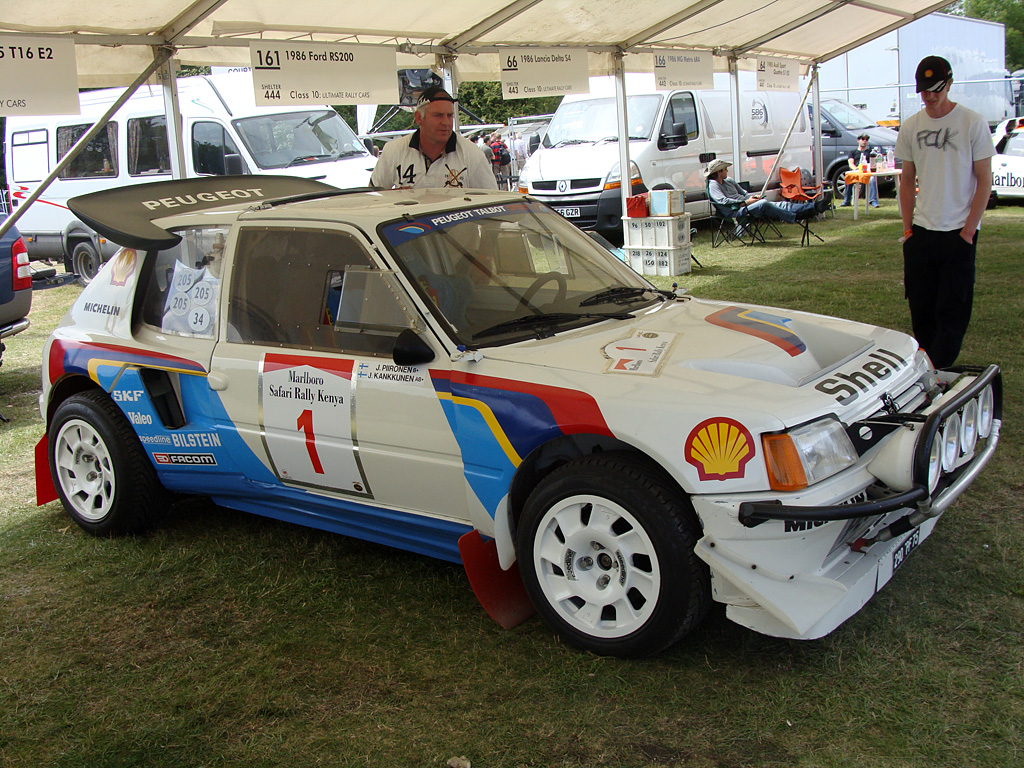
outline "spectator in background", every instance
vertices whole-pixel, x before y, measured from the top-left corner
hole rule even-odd
[[[850,170],[856,170],[864,164],[869,164],[871,151],[868,145],[870,138],[866,133],[857,137],[858,146],[849,153],[848,162]],[[869,181],[867,190],[868,202],[871,207],[875,208],[879,207],[877,180],[873,175]],[[841,206],[847,206],[851,205],[852,184],[847,184],[844,193],[844,200]]]
[[[991,193],[991,159],[995,151],[986,120],[981,115],[948,99],[953,77],[949,61],[937,56],[928,56],[920,61],[915,75],[917,92],[921,94],[925,108],[902,123],[894,152],[902,162],[899,198],[904,228],[903,246],[905,294],[909,305],[914,336],[937,368],[945,368],[956,362],[972,311],[976,248],[980,223]]]
[[[506,183],[510,175],[510,168],[512,160],[511,154],[507,146],[501,137],[500,133],[496,132],[491,136],[490,147],[494,155],[493,164],[494,175],[499,187]]]

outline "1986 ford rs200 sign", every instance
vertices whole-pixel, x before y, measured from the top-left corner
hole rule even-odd
[[[127,187],[71,200],[75,215],[123,247],[83,292],[45,346],[41,406],[47,430],[36,451],[40,504],[59,497],[71,518],[93,535],[140,532],[157,524],[172,492],[205,495],[218,504],[463,563],[480,603],[504,626],[513,626],[535,610],[567,641],[596,653],[630,657],[659,652],[693,629],[715,600],[726,605],[729,619],[759,632],[790,638],[823,637],[864,606],[920,546],[993,455],[1001,426],[1001,377],[997,366],[935,370],[912,338],[891,330],[801,312],[708,301],[658,290],[548,207],[515,193],[429,190],[341,191],[305,179],[248,176],[193,179]]]

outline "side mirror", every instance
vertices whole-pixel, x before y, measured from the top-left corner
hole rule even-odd
[[[393,350],[393,360],[397,365],[408,366],[421,365],[432,361],[436,358],[433,349],[412,329],[406,328],[401,332],[396,340]]]
[[[660,150],[672,149],[688,145],[688,132],[685,123],[673,123],[671,133],[665,134],[659,137],[658,144]]]
[[[224,155],[225,175],[241,175],[247,172],[241,154],[234,153]]]

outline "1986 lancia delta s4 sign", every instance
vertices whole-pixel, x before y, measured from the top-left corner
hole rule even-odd
[[[603,654],[637,656],[662,650],[692,629],[715,599],[733,620],[762,633],[791,638],[820,638],[858,611],[931,532],[939,516],[971,483],[995,451],[1001,418],[1001,378],[997,366],[935,372],[912,338],[891,330],[800,312],[699,300],[659,291],[551,210],[527,197],[499,192],[412,190],[342,192],[309,180],[245,176],[139,185],[78,198],[70,207],[100,233],[125,247],[83,292],[44,349],[42,409],[47,431],[36,453],[41,502],[58,496],[75,522],[92,534],[136,532],[157,522],[169,491],[206,495],[223,505],[463,563],[480,602],[506,627],[524,618],[517,594],[572,644]]]

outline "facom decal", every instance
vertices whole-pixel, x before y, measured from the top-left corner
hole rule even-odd
[[[806,351],[806,346],[800,337],[787,327],[791,319],[762,310],[748,309],[731,306],[710,315],[705,319],[711,324],[756,337],[773,344],[794,357]]]
[[[168,453],[156,452],[153,454],[154,460],[157,464],[184,465],[208,465],[213,466],[218,464],[214,455],[206,453],[198,454],[176,453]]]
[[[121,250],[113,260],[110,276],[110,286],[124,286],[129,278],[133,273],[135,269],[137,255],[135,249],[125,249]]]
[[[740,423],[724,416],[705,420],[693,428],[685,442],[685,459],[696,467],[700,480],[725,480],[742,478],[745,473],[745,466],[755,454],[754,442],[750,432]]]
[[[867,356],[872,359],[862,364],[850,373],[838,373],[817,383],[815,389],[829,395],[835,396],[836,401],[843,405],[848,405],[857,399],[861,393],[866,393],[879,382],[889,378],[895,372],[907,366],[908,362],[893,352],[880,348]]]

